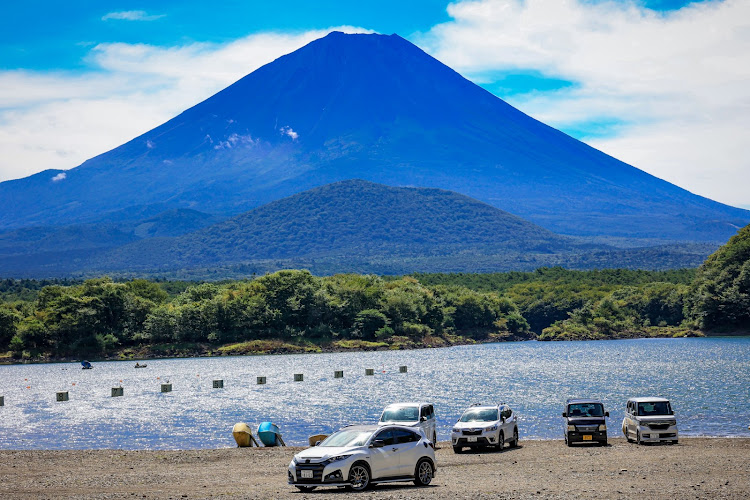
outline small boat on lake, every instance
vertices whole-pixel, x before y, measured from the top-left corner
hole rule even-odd
[[[147,364],[141,364],[138,362],[137,361],[134,367],[135,368],[146,368],[147,366]]]
[[[281,446],[285,446],[279,427],[275,424],[271,422],[262,422],[258,427],[257,433],[259,438],[264,445],[268,447]]]
[[[92,369],[93,367],[90,362],[89,362],[85,360],[83,361],[81,361],[82,369]]]

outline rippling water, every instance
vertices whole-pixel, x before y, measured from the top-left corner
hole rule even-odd
[[[671,398],[682,435],[750,436],[750,338],[708,338],[700,339],[661,339],[548,343],[518,342],[407,351],[149,360],[146,369],[133,369],[135,362],[97,362],[93,370],[81,370],[78,363],[0,366],[0,395],[5,396],[5,406],[0,408],[0,449],[183,449],[235,447],[231,432],[233,424],[244,421],[253,427],[267,419],[279,424],[288,445],[303,445],[311,434],[328,433],[346,424],[375,422],[385,404],[398,401],[421,400],[435,403],[439,440],[448,440],[451,427],[465,407],[474,402],[507,402],[518,412],[521,439],[562,438],[562,406],[565,398],[582,396],[601,398],[610,414],[610,434],[617,437],[627,397],[650,395]],[[112,386],[124,386],[124,397],[110,397]],[[69,391],[69,402],[56,402],[56,391]],[[172,393],[160,393],[160,383],[168,381],[174,386]],[[224,379],[224,389],[212,389],[213,379]],[[333,370],[344,370],[344,379],[333,379]],[[256,376],[267,376],[267,385],[256,385]],[[293,382],[294,373],[304,373],[304,382]],[[364,368],[375,368],[375,376],[365,376]],[[409,366],[406,375],[398,372],[399,365]]]

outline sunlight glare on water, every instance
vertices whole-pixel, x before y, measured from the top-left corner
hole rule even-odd
[[[0,395],[5,396],[5,406],[0,408],[0,449],[188,449],[234,447],[231,429],[236,422],[246,422],[255,430],[259,422],[271,420],[280,426],[287,445],[305,445],[310,434],[327,434],[347,424],[376,422],[385,404],[401,401],[434,402],[438,420],[438,440],[449,440],[450,428],[467,406],[474,403],[506,402],[518,413],[521,439],[561,439],[563,402],[569,397],[600,397],[610,414],[609,434],[618,437],[626,399],[637,396],[659,396],[671,399],[682,436],[750,436],[750,337],[738,338],[659,339],[571,342],[517,342],[407,351],[401,351],[148,360],[148,368],[134,369],[135,362],[95,362],[93,370],[81,370],[77,363],[0,366]],[[110,397],[110,390],[122,381],[124,397]],[[69,402],[56,402],[56,391],[69,391]],[[173,393],[160,393],[160,384],[166,382],[173,384]],[[213,379],[224,379],[224,389],[212,389]],[[267,376],[267,385],[256,385],[256,376]],[[293,382],[294,373],[304,373],[304,382]],[[333,370],[344,370],[344,379],[335,379]],[[375,376],[365,376],[365,368],[374,368]],[[399,373],[398,366],[407,365],[408,373]]]

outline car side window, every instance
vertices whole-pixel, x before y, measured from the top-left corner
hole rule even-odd
[[[432,405],[428,405],[427,408],[427,415],[428,419],[430,419],[434,418],[434,409]]]
[[[389,446],[395,444],[395,438],[393,430],[388,429],[378,433],[375,439],[383,440],[385,446]]]
[[[420,417],[423,418],[428,418],[428,406],[422,406],[420,410]]]
[[[407,430],[398,429],[393,431],[394,439],[396,444],[406,443],[419,441],[419,437],[417,434]]]

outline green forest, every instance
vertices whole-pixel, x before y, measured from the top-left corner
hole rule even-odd
[[[220,282],[154,281],[139,279],[118,282],[107,277],[82,281],[0,279],[0,351],[4,362],[84,358],[119,359],[158,356],[243,354],[274,352],[317,352],[324,350],[427,347],[476,342],[525,339],[570,340],[743,333],[750,331],[750,226],[746,227],[707,259],[700,268],[668,271],[643,271],[620,269],[573,271],[560,268],[542,268],[535,271],[482,274],[415,274],[401,277],[351,274],[318,277],[305,270],[284,270],[247,280]]]

